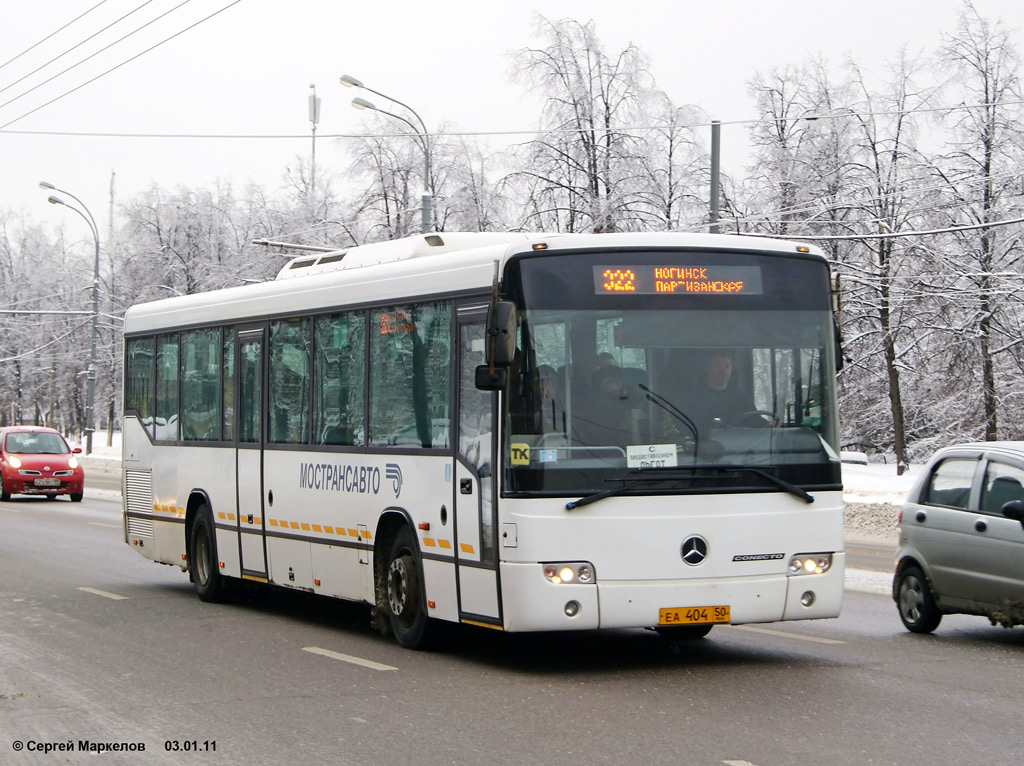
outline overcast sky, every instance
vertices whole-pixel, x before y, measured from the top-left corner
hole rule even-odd
[[[51,0],[44,3],[5,1],[0,40],[0,209],[20,210],[34,220],[72,223],[74,215],[47,205],[37,182],[43,179],[76,195],[88,205],[105,232],[112,173],[116,173],[116,195],[121,201],[155,182],[166,188],[232,182],[239,191],[251,180],[272,190],[288,165],[309,157],[311,142],[307,103],[311,83],[322,100],[316,147],[318,168],[342,174],[345,160],[334,134],[355,133],[367,118],[349,104],[358,94],[384,105],[378,97],[339,86],[338,79],[344,72],[413,106],[433,130],[442,124],[464,132],[526,131],[537,127],[537,107],[509,77],[513,51],[539,43],[533,35],[533,14],[593,22],[606,51],[616,52],[632,42],[647,54],[656,83],[677,104],[694,104],[725,123],[754,116],[746,84],[754,74],[820,54],[836,65],[848,54],[870,67],[905,45],[910,52],[932,51],[955,24],[960,0],[860,0],[854,4],[805,0],[658,0],[462,0],[349,2],[334,0]],[[1019,0],[974,0],[981,14],[1014,30],[1019,52],[1024,53],[1024,3]],[[723,166],[736,174],[746,154],[744,129],[727,125],[723,132]],[[154,134],[297,136],[292,139],[143,137]],[[47,63],[131,11],[130,17],[54,62]],[[141,137],[48,136],[44,132],[137,134]],[[497,149],[524,136],[494,135],[485,140]],[[60,72],[109,44],[111,48],[65,73]],[[98,7],[62,31],[56,31],[99,3]],[[165,13],[165,17],[133,35],[133,30]],[[80,88],[86,82],[128,60],[123,66]]]

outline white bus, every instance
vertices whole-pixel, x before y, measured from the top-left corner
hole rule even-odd
[[[721,235],[656,234],[545,235],[440,233],[294,258],[274,281],[136,305],[125,315],[124,540],[145,557],[187,570],[201,600],[217,601],[242,579],[372,604],[373,623],[408,648],[423,645],[437,621],[461,622],[510,632],[649,627],[679,639],[704,636],[714,625],[835,617],[843,596],[843,514],[835,387],[836,352],[829,271],[820,251],[788,242]]]

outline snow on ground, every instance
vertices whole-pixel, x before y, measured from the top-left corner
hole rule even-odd
[[[842,467],[844,490],[844,500],[849,503],[890,503],[900,506],[920,473],[921,467],[911,467],[901,476],[896,476],[896,467],[892,464],[872,464],[864,465],[844,463]]]

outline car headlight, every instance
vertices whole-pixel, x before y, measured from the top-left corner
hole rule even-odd
[[[14,468],[21,468],[22,464],[22,461],[14,455],[9,455],[8,460],[9,464]]]
[[[542,565],[545,578],[553,584],[567,584],[572,583],[591,584],[596,581],[595,571],[593,565],[587,562],[573,562],[569,563],[547,563]]]
[[[79,466],[79,462],[76,457],[73,456],[69,458],[68,465],[69,469],[75,469]]]
[[[833,553],[802,553],[794,555],[790,560],[789,565],[789,574],[794,575],[821,574],[828,571],[832,566]]]

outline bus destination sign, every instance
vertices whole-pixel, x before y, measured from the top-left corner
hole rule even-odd
[[[763,291],[761,271],[760,267],[704,264],[672,265],[604,265],[592,267],[596,294],[630,293],[635,294],[649,294],[760,295]]]

